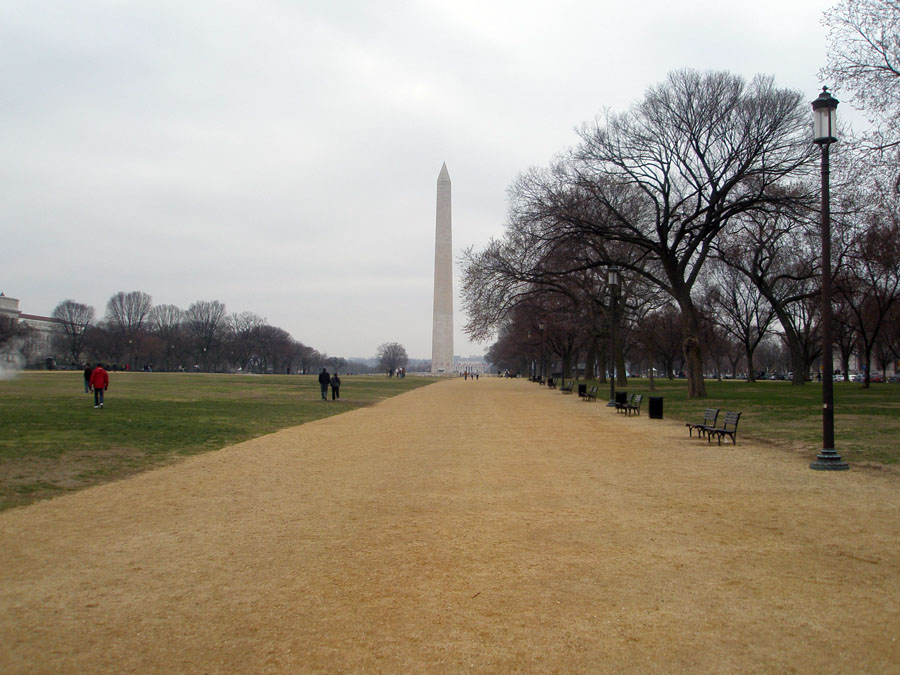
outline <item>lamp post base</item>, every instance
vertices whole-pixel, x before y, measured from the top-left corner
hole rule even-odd
[[[616,403],[615,399],[610,399],[607,404],[607,407],[615,407]]]
[[[824,449],[817,456],[816,461],[810,463],[810,469],[817,470],[849,470],[849,465],[841,460],[841,456],[833,449]]]

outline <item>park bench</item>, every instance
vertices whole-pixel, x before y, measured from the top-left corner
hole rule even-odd
[[[596,401],[596,398],[598,387],[597,385],[592,385],[588,390],[583,398],[583,401]]]
[[[563,379],[563,383],[560,387],[560,392],[564,394],[571,394],[574,386],[574,381],[570,381],[567,383]]]
[[[636,394],[632,394],[623,400],[616,400],[614,405],[616,412],[620,412],[627,413],[627,408],[634,400]]]
[[[730,437],[736,446],[736,436],[738,423],[742,413],[729,411],[725,413],[724,421],[721,427],[707,427],[704,429],[707,434],[708,442],[711,442],[711,438],[714,433],[717,437],[720,446],[722,442],[722,438],[726,436]]]
[[[698,431],[698,438],[704,434],[708,428],[714,428],[719,414],[720,409],[707,408],[704,413],[703,420],[701,423],[686,423],[685,425],[689,430],[689,434],[692,438],[693,429]]]
[[[640,394],[636,394],[632,397],[632,401],[625,405],[624,408],[626,415],[630,415],[633,411],[636,415],[640,415],[640,408],[643,396]]]

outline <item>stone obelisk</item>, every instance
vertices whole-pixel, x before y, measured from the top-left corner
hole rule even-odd
[[[431,373],[453,373],[453,306],[452,283],[452,256],[451,181],[445,162],[437,179],[434,283],[432,362]]]

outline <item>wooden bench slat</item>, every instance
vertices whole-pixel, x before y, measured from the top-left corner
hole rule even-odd
[[[721,427],[711,427],[707,428],[707,434],[708,442],[711,443],[711,438],[714,433],[717,436],[718,444],[721,445],[723,436],[727,436],[731,438],[735,446],[736,444],[736,435],[739,420],[742,414],[741,412],[729,411],[725,413],[724,421]]]
[[[698,438],[705,434],[709,428],[714,428],[717,420],[720,409],[708,408],[704,412],[703,422],[699,423],[686,423],[685,425],[689,430],[689,434],[692,438],[693,429],[698,431]]]
[[[636,415],[640,415],[640,408],[643,397],[643,394],[635,394],[632,399],[631,402],[624,406],[625,413],[628,417],[633,411]]]

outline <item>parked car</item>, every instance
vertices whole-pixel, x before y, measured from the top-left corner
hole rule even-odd
[[[881,372],[874,372],[870,374],[870,382],[884,383],[884,378]]]
[[[887,381],[890,383],[900,383],[900,374],[896,374],[889,376],[889,377]]]

